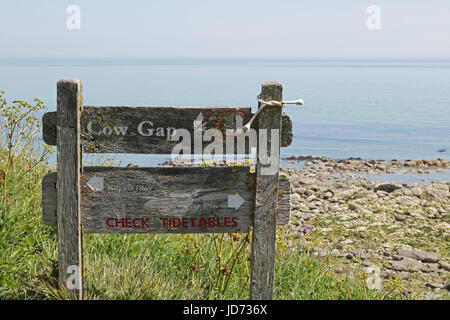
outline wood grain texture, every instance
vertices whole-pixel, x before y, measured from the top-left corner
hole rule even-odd
[[[253,229],[252,244],[251,276],[250,291],[251,300],[268,300],[272,299],[273,293],[276,229],[276,222],[278,191],[278,173],[270,175],[263,174],[263,168],[267,166],[261,163],[260,148],[258,144],[258,161],[256,167],[256,186],[255,209]],[[267,107],[259,114],[258,123],[259,130],[264,129],[270,130],[281,128],[281,116],[282,110],[278,107]],[[275,82],[263,82],[260,99],[264,101],[282,101],[282,85]],[[268,146],[267,150],[271,150],[271,134],[267,134],[267,140]]]
[[[255,175],[249,172],[249,167],[201,167],[141,168],[85,167],[81,181],[81,211],[83,232],[92,233],[239,233],[248,232],[253,219]],[[129,219],[125,227],[123,219]]]
[[[291,186],[289,178],[285,174],[280,174],[279,178],[278,195],[277,213],[276,220],[276,225],[279,226],[287,225],[290,221],[291,213]]]
[[[82,129],[81,141],[84,151],[88,153],[116,152],[125,153],[170,153],[176,142],[164,141],[168,138],[156,136],[156,129],[154,137],[141,137],[137,131],[137,125],[142,121],[148,119],[154,124],[154,128],[160,127],[166,129],[174,124],[189,130],[193,130],[193,121],[200,111],[204,115],[206,129],[219,127],[224,130],[234,128],[236,124],[233,116],[241,113],[244,117],[244,123],[250,119],[252,115],[249,107],[225,107],[221,108],[209,107],[186,108],[180,107],[85,107],[82,113]],[[43,117],[43,139],[46,144],[56,145],[56,112],[46,112]],[[97,132],[102,131],[105,126],[116,123],[116,127],[124,126],[128,127],[126,136],[108,135],[94,135],[87,130],[86,125],[93,119],[102,119],[102,121],[92,123],[92,129]],[[293,142],[292,122],[288,115],[282,114],[282,134],[281,147],[287,147]],[[173,111],[177,114],[167,116],[165,114]],[[163,117],[164,121],[157,122],[153,119],[159,119]],[[147,123],[144,129],[151,127]],[[140,118],[147,114],[148,118]],[[108,122],[107,119],[117,119]],[[105,129],[108,134],[110,129]],[[151,116],[157,114],[155,118]],[[205,141],[204,145],[209,144]],[[210,115],[209,119],[205,118]],[[130,110],[123,108],[131,108]]]
[[[288,115],[284,113],[282,115],[281,141],[281,147],[286,147],[290,145],[291,145],[293,138],[293,130],[292,121]]]
[[[57,144],[57,112],[48,112],[43,115],[42,122],[42,137],[44,142],[49,145],[56,146]]]
[[[57,211],[59,266],[59,279],[60,285],[67,288],[67,281],[71,274],[67,272],[69,266],[78,266],[80,273],[80,282],[78,289],[68,289],[76,298],[82,299],[82,285],[81,281],[82,263],[82,254],[80,218],[79,209],[79,184],[81,164],[80,155],[80,138],[79,134],[80,130],[80,109],[82,106],[82,84],[80,80],[64,79],[57,82],[57,201]]]
[[[43,220],[46,225],[52,226],[56,226],[57,217],[56,213],[57,207],[56,176],[56,172],[51,172],[44,176],[42,183],[42,198]],[[286,225],[290,220],[290,193],[291,187],[289,179],[287,177],[283,178],[280,175],[278,204],[277,211],[277,226]],[[85,180],[85,179],[82,174],[82,179]],[[253,221],[250,222],[253,226]]]
[[[51,226],[57,226],[57,194],[56,190],[57,176],[57,172],[50,172],[43,177],[42,182],[42,215],[44,224]]]
[[[249,118],[251,111],[249,107],[219,107],[215,108],[199,107],[169,107],[85,107],[81,118],[82,132],[82,142],[83,152],[90,153],[137,153],[170,154],[179,141],[170,141],[169,135],[176,129],[187,129],[191,134],[191,153],[196,152],[193,141],[194,130],[201,131],[201,125],[194,126],[194,121],[203,122],[203,131],[210,129],[220,129],[226,141],[225,129],[235,129],[238,123],[239,127],[244,124]],[[124,135],[118,133],[114,128],[128,128]],[[201,151],[212,142],[204,141]],[[86,128],[91,122],[91,132]],[[146,121],[142,126],[140,133],[138,126]],[[108,135],[111,130],[107,128],[113,128],[112,133]],[[103,130],[102,134],[96,134]]]

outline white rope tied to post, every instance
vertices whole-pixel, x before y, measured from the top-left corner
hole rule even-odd
[[[251,125],[252,123],[257,117],[262,110],[267,106],[272,106],[283,107],[287,104],[304,105],[304,101],[302,99],[298,99],[294,101],[264,101],[260,99],[257,100],[261,103],[261,107],[258,110],[253,116],[250,120],[242,129],[244,133],[250,130]]]

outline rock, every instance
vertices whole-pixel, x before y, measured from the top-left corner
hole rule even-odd
[[[430,288],[433,289],[437,289],[435,288],[442,289],[444,288],[444,284],[440,283],[426,283],[425,286]]]
[[[135,168],[139,167],[139,165],[131,163],[130,163],[126,166],[128,167]]]
[[[346,255],[346,259],[353,260],[354,257],[353,254],[349,253],[347,254]]]
[[[365,209],[359,205],[354,203],[349,203],[348,209],[354,211],[362,213],[366,213],[367,214],[371,213],[371,211],[366,209]]]
[[[422,263],[419,261],[411,258],[405,257],[402,260],[398,261],[391,261],[391,268],[396,271],[418,271],[421,269]]]
[[[336,265],[333,269],[334,269],[334,272],[339,273],[343,273],[345,270],[344,266],[341,264]]]
[[[424,299],[427,300],[441,300],[443,296],[442,294],[431,291],[429,291],[425,293],[425,295]],[[441,289],[436,289],[439,290]]]
[[[393,183],[381,183],[383,184],[378,184],[374,189],[375,192],[380,190],[383,191],[390,193],[394,191],[402,188],[403,187],[399,184]]]
[[[441,268],[445,270],[450,272],[450,264],[446,262],[442,261],[439,264]]]
[[[427,215],[433,217],[440,215],[438,214],[438,210],[437,209],[433,207],[429,207],[427,211]]]
[[[421,187],[418,186],[413,188],[412,187],[411,191],[413,195],[420,198],[422,195],[423,191]]]
[[[439,261],[439,257],[436,253],[427,252],[419,250],[399,249],[397,253],[399,256],[419,260],[423,262],[430,262],[435,263]]]
[[[303,177],[304,178],[302,178],[298,180],[299,184],[304,185],[311,185],[316,183],[315,179]]]
[[[337,198],[346,200],[351,198],[354,194],[358,192],[358,189],[354,188],[350,188],[352,189],[347,189],[342,191],[335,194]]]
[[[323,200],[324,199],[328,199],[334,196],[333,195],[330,191],[328,191],[326,192],[322,195]]]
[[[433,159],[431,160],[433,165],[434,166],[438,167],[442,164],[441,163],[439,159]]]
[[[433,184],[425,186],[423,189],[423,194],[422,192],[421,198],[425,200],[432,201],[434,200],[440,202],[445,202],[447,201],[447,197],[450,197],[449,189],[447,185],[443,183],[433,183]]]
[[[292,193],[291,196],[291,202],[293,203],[297,203],[301,201],[301,199],[300,195],[296,193]]]
[[[414,167],[416,166],[416,162],[411,160],[406,162],[405,161],[405,166],[410,167]]]
[[[433,264],[427,263],[422,264],[422,265],[420,270],[425,273],[435,272],[438,271],[439,267],[439,264],[435,263]]]
[[[390,195],[395,197],[400,196],[402,196],[404,193],[402,189],[398,189],[390,193]],[[406,190],[410,191],[407,189],[406,189]]]
[[[396,220],[402,222],[406,220],[406,216],[404,215],[399,214],[395,214],[394,216]]]
[[[420,205],[420,200],[414,197],[406,196],[399,196],[395,198],[395,202],[398,204],[406,205],[411,206],[416,206]]]
[[[400,278],[405,280],[410,278],[411,274],[408,272],[403,272],[405,271],[401,272],[400,272],[398,276],[400,277]]]
[[[373,195],[373,192],[371,191],[365,190],[361,190],[363,191],[360,191],[355,194],[350,198],[355,199],[359,199],[369,197]]]
[[[379,190],[380,191],[376,191],[376,195],[381,198],[383,198],[387,196],[388,195],[389,195],[387,192]]]
[[[300,195],[305,194],[305,193],[307,189],[303,187],[296,187],[295,189],[295,193],[296,193]],[[298,184],[298,181],[297,182]]]
[[[404,188],[402,192],[403,195],[408,196],[414,196],[414,194],[412,190],[405,188]],[[396,192],[398,191],[402,191],[400,190],[396,190]]]

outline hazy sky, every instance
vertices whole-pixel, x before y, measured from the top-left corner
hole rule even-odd
[[[314,57],[318,58],[335,57],[435,57],[450,58],[450,0],[258,0],[228,0],[224,1],[200,0],[130,0],[124,1],[88,0],[0,0],[0,57],[227,57],[288,57],[299,58]],[[81,11],[81,29],[69,30],[65,24],[70,15],[66,12],[67,6],[78,5]],[[381,10],[381,30],[369,30],[366,24],[369,15],[366,11],[370,5],[377,5]]]

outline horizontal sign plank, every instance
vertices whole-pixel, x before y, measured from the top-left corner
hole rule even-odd
[[[276,226],[286,225],[289,223],[291,215],[291,186],[290,181],[288,176],[284,174],[280,174],[279,177],[278,194],[277,205]]]
[[[43,220],[44,224],[51,226],[57,226],[57,191],[56,187],[57,179],[57,172],[50,172],[43,177],[42,182],[42,208]]]
[[[52,146],[56,146],[57,144],[57,113],[56,111],[54,112],[48,112],[43,115],[42,120],[42,138],[45,143]]]
[[[253,216],[255,175],[251,174],[248,167],[226,167],[218,168],[182,167],[160,168],[136,168],[88,167],[83,170],[80,184],[81,192],[80,208],[83,231],[90,233],[215,233],[238,232],[248,232]]]
[[[101,168],[95,167],[84,167],[84,172],[82,176],[82,192],[82,199],[81,203],[82,213],[88,212],[87,218],[82,218],[82,223],[89,225],[84,225],[84,231],[91,232],[107,232],[114,233],[155,232],[154,230],[138,230],[134,228],[108,228],[109,229],[101,228],[97,229],[97,223],[101,223],[102,216],[105,219],[105,214],[91,216],[89,212],[94,212],[91,210],[100,210],[97,204],[93,203],[96,209],[86,207],[85,199],[92,199],[87,203],[107,201],[105,209],[110,208],[114,205],[106,200],[101,200],[102,196],[107,192],[115,190],[115,192],[108,196],[108,199],[117,205],[117,201],[122,201],[123,197],[128,198],[138,197],[144,193],[144,197],[148,197],[151,192],[153,195],[152,200],[158,193],[149,190],[158,189],[159,183],[150,183],[146,185],[142,183],[142,180],[149,179],[148,176],[155,177],[159,175],[167,176],[169,171],[177,176],[185,170],[184,177],[186,178],[195,174],[191,169],[204,170],[203,177],[210,176],[215,179],[221,175],[221,179],[230,174],[234,180],[237,176],[238,179],[249,179],[251,183],[254,179],[252,174],[248,174],[248,168],[244,167],[235,169],[231,168],[139,168],[104,168],[104,172]],[[46,225],[55,226],[57,221],[56,212],[56,172],[51,172],[44,176],[42,183],[42,196],[43,220]],[[288,223],[290,218],[290,190],[291,188],[289,180],[286,176],[280,175],[279,193],[277,217],[277,225],[284,225]],[[249,198],[248,189],[240,192],[236,190],[236,186],[223,186],[220,190],[235,190],[227,195],[223,193],[219,198],[219,205],[222,211],[230,212],[236,215],[239,213],[235,208],[246,198],[240,195],[243,191]],[[186,189],[182,195],[192,195],[192,199],[184,198],[185,203],[191,203],[193,208],[197,210],[198,214],[205,211],[211,213],[215,216],[215,208],[209,205],[204,204],[208,201],[198,201],[199,194],[192,191],[188,185],[184,185]],[[142,208],[128,207],[125,206],[126,211],[130,213],[128,217],[121,216],[122,213],[117,214],[117,210],[123,210],[123,202],[113,209],[117,216],[110,216],[109,224],[115,227],[117,222],[120,227],[122,221],[126,224],[127,220],[120,220],[123,218],[139,218],[142,214]],[[108,182],[108,185],[105,184],[105,177],[110,177],[118,170],[124,175],[129,176],[127,179],[118,181],[122,184],[115,184]],[[156,200],[157,207],[172,201],[174,197],[177,198],[175,193],[170,197],[166,195],[167,191],[164,191],[165,196]],[[187,218],[195,218],[188,216],[190,212],[186,211],[184,213],[175,215],[178,219]],[[130,180],[137,174],[143,174],[148,178],[137,178],[136,182]],[[233,220],[227,219],[227,225],[234,225]],[[240,232],[238,231],[231,231],[224,227],[223,232]],[[135,220],[135,225],[140,225],[143,221]],[[160,230],[160,232],[174,232],[174,230]],[[215,170],[222,170],[218,176],[216,176]],[[136,188],[138,192],[134,197],[132,193]],[[243,220],[245,223],[251,225],[252,221]],[[209,198],[204,196],[200,195],[200,200]],[[215,180],[217,184],[222,184],[221,180]],[[219,220],[219,226],[226,221]],[[181,230],[189,232],[197,232],[194,230]],[[149,223],[144,220],[145,226]],[[132,224],[134,220],[127,221]],[[192,180],[197,181],[196,176]],[[179,182],[175,182],[172,184],[179,184]],[[251,196],[253,202],[253,192]],[[193,203],[199,203],[200,205],[196,205]],[[192,219],[187,221],[192,223]],[[148,205],[143,207],[147,209]],[[228,209],[224,208],[226,204]],[[173,219],[170,224],[173,225]],[[184,220],[178,220],[182,223]],[[176,220],[175,225],[179,222]],[[214,190],[210,192],[216,193]],[[115,218],[119,218],[116,222]],[[122,195],[125,191],[125,196]],[[168,220],[163,220],[168,223]],[[123,182],[128,181],[128,183]]]
[[[219,129],[222,133],[224,143],[223,152],[226,153],[226,140],[236,138],[225,133],[227,129],[234,130],[246,124],[252,116],[250,107],[99,107],[85,106],[81,114],[81,142],[84,153],[139,153],[170,154],[174,146],[178,144],[178,141],[170,141],[176,129],[187,129],[192,136],[196,130],[204,131],[208,129]],[[56,112],[48,112],[43,117],[43,141],[50,145],[56,145]],[[283,115],[282,120],[281,145],[283,147],[290,145],[292,141],[292,122],[287,115]],[[194,139],[191,139],[191,152],[196,154],[198,149],[194,148]],[[212,142],[202,141],[202,150]],[[248,142],[245,153],[249,153]],[[234,153],[237,149],[235,142]]]

